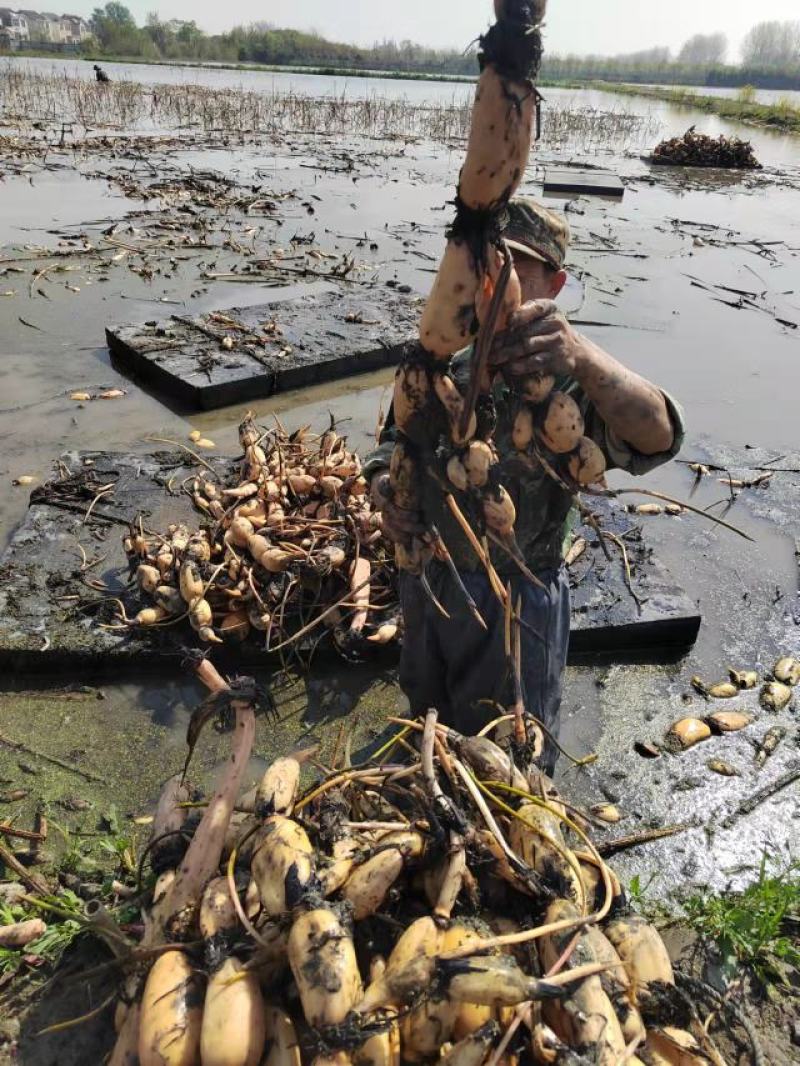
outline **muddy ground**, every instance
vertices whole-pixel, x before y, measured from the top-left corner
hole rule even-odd
[[[631,140],[586,155],[584,139],[542,145],[534,159],[523,191],[538,196],[546,160],[615,167],[627,181],[622,202],[561,197],[552,204],[568,211],[575,238],[565,308],[592,338],[673,393],[686,409],[689,431],[683,457],[718,466],[700,479],[679,463],[648,477],[647,485],[716,510],[753,538],[747,541],[690,515],[636,519],[663,560],[700,606],[704,621],[696,648],[679,662],[622,663],[570,668],[565,684],[564,746],[601,756],[595,766],[578,770],[560,762],[561,784],[579,800],[614,799],[625,818],[608,836],[682,822],[691,827],[677,837],[630,852],[614,861],[624,878],[639,874],[657,896],[740,884],[752,876],[765,850],[779,862],[798,852],[800,805],[797,782],[739,815],[741,802],[779,781],[800,762],[796,705],[775,716],[758,707],[758,691],[737,701],[756,717],[745,733],[714,739],[683,756],[647,761],[634,753],[635,741],[659,739],[676,718],[708,710],[689,678],[722,679],[728,666],[756,668],[765,677],[777,655],[800,650],[797,530],[800,526],[800,455],[797,451],[798,344],[800,317],[800,152],[766,134],[756,140],[767,169],[756,174],[688,174],[645,165]],[[422,296],[430,288],[461,156],[461,142],[284,134],[271,139],[168,132],[158,144],[103,131],[108,141],[58,147],[59,127],[46,128],[21,145],[15,128],[0,128],[0,341],[4,386],[0,409],[0,516],[6,536],[24,514],[28,490],[11,485],[21,475],[47,479],[54,459],[65,449],[147,450],[147,434],[184,441],[193,427],[232,455],[241,407],[196,416],[167,405],[115,371],[103,345],[105,325],[256,303],[322,286],[370,285],[377,302],[385,286],[409,286]],[[89,841],[112,803],[135,834],[132,818],[150,809],[162,780],[183,764],[185,724],[201,694],[177,667],[169,684],[140,678],[75,693],[91,678],[5,678],[0,703],[0,736],[38,752],[75,760],[95,781],[0,744],[0,788],[27,793],[6,809],[27,823],[39,798],[47,800],[72,841]],[[253,770],[311,729],[330,750],[341,726],[355,727],[354,752],[373,738],[386,714],[404,707],[392,673],[350,667],[321,670],[312,677],[260,677],[276,698],[277,718],[260,724]],[[329,412],[346,422],[352,444],[367,449],[392,379],[390,370],[252,404],[260,420],[277,413],[285,425],[325,424]],[[225,744],[210,732],[203,741],[196,772],[208,775],[225,756]],[[758,770],[754,746],[775,726],[786,731],[777,752]],[[99,391],[106,386],[126,391],[118,400],[70,401],[73,390]],[[15,1060],[37,1066],[57,1059],[32,1040]],[[775,1032],[775,1062],[793,1061],[783,1018]],[[719,479],[754,480],[763,466],[777,473],[758,488],[733,488]],[[708,769],[710,758],[730,762],[739,776],[721,777]],[[75,797],[91,805],[76,812]]]

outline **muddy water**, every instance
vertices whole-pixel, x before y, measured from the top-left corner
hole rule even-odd
[[[250,70],[229,70],[210,67],[198,68],[141,64],[108,63],[103,66],[115,81],[131,81],[147,86],[197,84],[213,89],[239,89],[268,95],[290,93],[307,96],[337,96],[349,99],[376,98],[404,99],[414,106],[462,104],[471,100],[474,89],[469,83],[436,82],[303,74]],[[753,141],[761,155],[770,162],[800,163],[800,139],[723,120],[699,111],[695,112],[645,98],[630,98],[599,90],[548,88],[544,90],[546,108],[554,109],[592,109],[622,113],[633,112],[651,117],[661,127],[660,136],[680,135],[693,123],[699,131],[715,136],[721,134],[742,136]],[[66,74],[93,81],[92,63],[82,60],[33,58],[19,59],[0,59],[0,69],[5,64],[43,74]],[[642,150],[652,146],[650,134],[647,130],[647,139],[639,146]],[[713,94],[735,94],[736,90],[707,90]],[[758,95],[767,102],[772,102],[768,91]],[[792,99],[800,94],[785,93],[776,96]]]
[[[800,141],[748,130],[767,165],[784,169],[757,179],[709,176],[686,183],[611,150],[598,161],[619,169],[630,181],[623,202],[581,199],[570,204],[574,239],[568,307],[589,335],[631,366],[669,388],[685,407],[690,430],[685,455],[703,457],[724,446],[728,463],[746,463],[745,446],[758,445],[773,457],[797,446],[798,331],[775,320],[800,322]],[[27,490],[10,486],[21,473],[46,478],[58,453],[77,448],[146,449],[150,433],[184,441],[192,427],[213,439],[221,451],[234,452],[241,407],[191,417],[141,390],[110,367],[102,333],[106,324],[262,302],[281,294],[256,284],[198,281],[200,263],[213,257],[190,254],[148,281],[128,270],[124,260],[101,281],[90,260],[33,288],[31,272],[0,276],[0,321],[0,351],[4,386],[0,403],[0,520],[5,537],[25,512]],[[364,268],[361,277],[409,284],[423,295],[429,288],[461,155],[430,143],[405,145],[311,138],[278,148],[183,152],[169,158],[188,167],[214,168],[244,183],[262,181],[273,193],[298,192],[277,212],[282,224],[259,219],[266,245],[287,246],[293,234],[310,235],[327,253],[353,252]],[[727,661],[766,661],[792,639],[781,606],[797,594],[791,530],[769,521],[769,506],[754,514],[745,495],[727,516],[755,538],[753,544],[688,517],[651,520],[647,535],[703,610],[704,626],[691,660],[670,666],[618,668],[597,688],[604,675],[586,667],[568,671],[565,735],[573,748],[612,752],[617,729],[624,723],[626,742],[645,729],[653,702],[670,709],[693,672],[718,675]],[[152,799],[156,779],[179,768],[187,716],[198,693],[178,680],[169,686],[111,686],[99,713],[88,703],[46,739],[54,751],[70,749],[85,732],[94,735],[88,758],[110,783],[92,794],[94,802],[122,801],[133,812]],[[78,174],[65,169],[7,179],[0,190],[0,245],[36,257],[25,245],[55,247],[65,232],[97,234],[116,219],[142,208],[97,176],[106,166],[83,160]],[[305,729],[319,730],[331,746],[340,724],[358,711],[357,745],[367,741],[384,713],[403,704],[390,678],[348,668],[318,672],[277,692],[280,728],[263,728],[258,749],[265,757]],[[329,413],[344,421],[354,445],[365,449],[374,435],[380,405],[388,403],[390,371],[253,403],[259,419],[277,414],[286,426],[326,424]],[[33,746],[40,745],[49,721],[24,698],[2,699],[5,732]],[[737,131],[712,117],[647,103],[642,113],[656,112],[667,133],[697,121],[698,129]],[[524,191],[540,195],[543,162],[579,159],[579,146],[542,148],[530,170]],[[692,476],[676,464],[646,479],[648,485],[685,498],[692,490]],[[701,286],[717,284],[765,297],[766,311],[727,306]],[[599,94],[548,93],[548,98],[582,106],[638,107],[640,103]],[[67,399],[72,389],[126,388],[124,399],[81,405]],[[692,498],[700,508],[716,504],[726,491],[708,478]],[[313,166],[330,164],[333,151],[353,153],[355,171],[337,175]],[[76,784],[57,773],[41,791],[53,799]],[[402,92],[453,93],[460,87],[402,84]],[[209,771],[225,749],[211,736],[202,764]],[[217,71],[220,84],[246,84],[257,75]],[[0,749],[0,777],[18,776],[16,760]],[[102,736],[117,729],[125,744],[104,753]],[[577,784],[594,797],[602,779],[586,773]],[[664,810],[664,794],[648,791],[650,811]],[[315,92],[337,91],[335,80],[313,79]],[[174,77],[211,79],[212,73],[181,70]],[[316,195],[313,218],[298,205]],[[241,233],[249,221],[233,217],[232,228]],[[767,492],[790,492],[785,481]],[[134,771],[144,761],[154,774]],[[379,248],[358,245],[364,235]],[[392,91],[382,80],[374,91]],[[167,68],[152,68],[162,81]]]

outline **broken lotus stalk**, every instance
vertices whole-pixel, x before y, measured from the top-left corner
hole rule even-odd
[[[395,422],[406,440],[399,442],[400,456],[390,469],[390,483],[396,507],[419,512],[420,455],[431,452],[440,437],[448,438],[458,451],[465,449],[478,432],[473,403],[468,405],[447,373],[447,361],[472,340],[483,325],[482,345],[486,353],[495,329],[501,329],[522,301],[519,281],[501,236],[508,204],[523,179],[531,147],[537,96],[533,81],[538,72],[542,51],[540,28],[547,0],[495,0],[496,23],[481,40],[481,74],[476,92],[470,136],[456,199],[456,217],[449,231],[447,247],[420,323],[419,342],[410,352],[396,375],[394,402]],[[516,515],[513,502],[496,477],[494,456],[471,455],[467,448],[464,467],[468,486],[483,501],[480,521],[502,540],[512,538]],[[398,547],[397,560],[401,569],[420,574],[430,554],[418,539],[410,536]],[[488,392],[490,376],[482,372],[479,387]]]

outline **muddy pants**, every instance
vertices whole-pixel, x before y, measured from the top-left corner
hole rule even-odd
[[[462,579],[488,626],[488,632],[483,630],[465,605],[464,598],[445,567],[435,562],[429,568],[430,585],[439,601],[451,618],[447,619],[436,609],[417,578],[401,573],[400,593],[404,619],[404,632],[399,681],[415,715],[435,706],[441,721],[468,735],[473,735],[500,713],[496,706],[480,702],[486,700],[508,706],[512,697],[504,648],[504,613],[483,572],[462,573]],[[563,672],[566,664],[570,625],[569,583],[564,569],[539,574],[547,589],[538,588],[522,576],[512,578],[513,603],[522,598],[521,657],[521,677],[526,710],[545,723],[549,730],[558,735]],[[542,762],[542,768],[551,773],[557,758],[557,749],[547,741]]]

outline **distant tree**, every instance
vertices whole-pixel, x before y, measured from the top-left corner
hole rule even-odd
[[[634,65],[636,64],[657,66],[670,63],[672,56],[669,47],[657,46],[652,48],[640,51],[623,54],[612,58]]]
[[[165,56],[169,55],[174,35],[169,25],[161,20],[157,12],[151,12],[147,17],[144,31],[151,40],[161,56]]]
[[[742,58],[745,65],[749,67],[766,70],[791,70],[800,68],[800,21],[770,21],[757,24],[745,38],[742,49]]]
[[[677,58],[679,63],[698,66],[712,66],[724,63],[728,48],[728,39],[724,33],[717,33],[708,35],[698,34],[690,38],[684,45]]]
[[[104,6],[95,8],[90,19],[90,26],[96,38],[105,46],[112,37],[124,35],[137,30],[136,23],[129,9],[117,0],[112,0]]]
[[[190,54],[194,52],[199,52],[204,38],[204,35],[194,20],[188,21],[183,21],[173,20],[173,26],[175,29],[175,38],[183,50]]]

